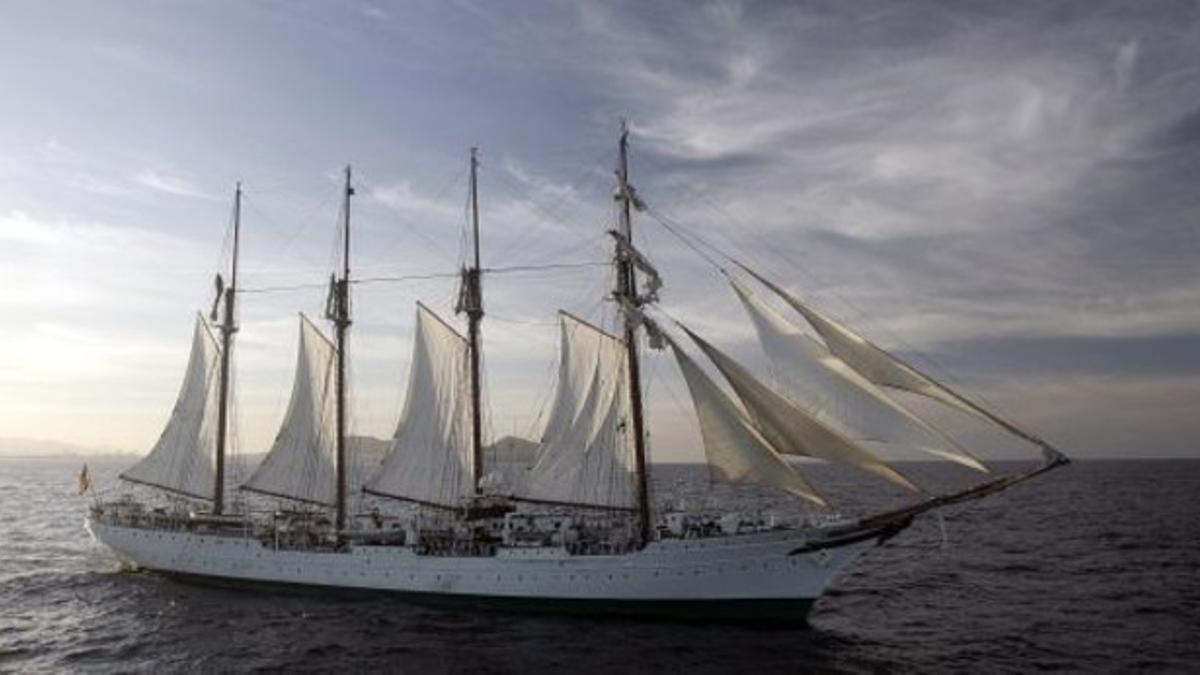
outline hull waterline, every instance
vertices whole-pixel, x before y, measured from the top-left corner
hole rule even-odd
[[[603,555],[573,555],[557,547],[501,548],[492,556],[452,556],[420,555],[404,546],[354,546],[342,551],[282,550],[252,537],[139,528],[107,524],[90,518],[86,524],[93,537],[130,565],[187,581],[226,586],[387,594],[421,604],[473,609],[556,613],[589,616],[624,616],[697,621],[800,623],[840,569],[876,542],[871,539],[804,553],[794,553],[806,540],[796,531],[767,532],[705,539],[656,541],[633,553]]]

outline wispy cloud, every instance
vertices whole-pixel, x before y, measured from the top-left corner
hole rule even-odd
[[[431,216],[439,218],[453,218],[462,215],[462,209],[454,207],[450,201],[444,200],[440,201],[430,196],[418,193],[409,181],[399,181],[391,184],[373,188],[368,194],[368,198],[397,212],[410,216]]]
[[[216,199],[216,197],[195,184],[183,178],[153,170],[143,170],[135,175],[134,179],[136,183],[156,191],[176,196],[204,199]]]
[[[358,5],[359,11],[366,17],[375,21],[386,22],[392,18],[391,13],[378,5],[369,3]]]

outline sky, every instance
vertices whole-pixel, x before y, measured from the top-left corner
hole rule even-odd
[[[213,276],[227,265],[234,182],[244,185],[241,307],[236,358],[239,448],[264,452],[283,417],[296,357],[299,311],[319,319],[335,257],[342,167],[354,166],[353,273],[358,278],[429,277],[355,284],[352,338],[353,430],[387,438],[400,415],[417,300],[454,320],[455,274],[464,257],[468,148],[479,146],[483,259],[488,268],[581,263],[575,267],[487,274],[484,331],[490,434],[537,437],[553,382],[559,307],[611,326],[610,272],[613,172],[620,119],[630,121],[632,179],[655,215],[737,257],[874,339],[1080,457],[1200,456],[1200,6],[1193,2],[419,2],[5,2],[0,41],[0,432],[10,452],[36,438],[96,450],[145,452],[167,419],[183,375],[195,314],[211,307]],[[635,241],[664,274],[661,308],[752,365],[761,365],[751,325],[714,268],[647,214],[636,216]],[[702,456],[685,388],[669,355],[646,355],[652,454],[656,460],[697,460]]]

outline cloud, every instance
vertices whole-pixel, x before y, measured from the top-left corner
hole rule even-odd
[[[377,5],[371,4],[362,4],[358,6],[359,11],[366,17],[375,21],[384,22],[389,21],[392,16],[387,10]]]
[[[212,200],[217,198],[198,186],[183,178],[151,170],[143,170],[134,177],[135,182],[150,189],[175,196]]]
[[[368,198],[395,211],[411,217],[433,217],[443,219],[449,219],[461,216],[462,210],[454,206],[452,202],[440,200],[418,193],[409,181],[402,180],[391,184],[373,188],[368,192]]]
[[[1122,45],[1118,50],[1114,65],[1115,79],[1115,86],[1118,93],[1125,93],[1129,87],[1134,75],[1134,70],[1138,56],[1140,42],[1137,38]]]

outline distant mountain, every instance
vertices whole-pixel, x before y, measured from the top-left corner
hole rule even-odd
[[[539,445],[537,442],[513,436],[506,436],[486,448],[484,454],[486,459],[500,464],[517,465],[527,468],[534,463]]]
[[[0,437],[0,456],[37,457],[92,455],[101,453],[108,454],[119,454],[120,451],[112,447],[86,446],[59,441],[16,437]]]

